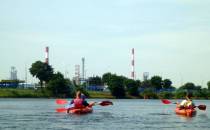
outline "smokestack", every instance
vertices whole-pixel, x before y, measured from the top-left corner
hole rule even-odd
[[[48,45],[45,49],[45,63],[48,64],[49,64],[49,49]]]
[[[132,55],[131,68],[131,78],[134,79],[135,79],[135,66],[134,53],[134,48],[132,48]]]
[[[85,58],[83,56],[82,61],[82,80],[86,79],[85,78],[85,71],[84,73],[85,69]]]
[[[77,85],[81,84],[80,83],[80,65],[75,65],[75,80]]]

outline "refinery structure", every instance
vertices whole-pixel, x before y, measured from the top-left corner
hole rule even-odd
[[[17,76],[17,71],[15,67],[13,66],[11,67],[10,76],[10,80],[17,80],[18,79]]]
[[[86,77],[85,68],[85,59],[86,58],[82,57],[82,65],[76,64],[75,67],[75,71],[73,79],[77,85],[79,85],[85,82],[86,82],[86,78],[85,75]],[[49,47],[47,47],[49,46],[45,47],[45,63],[48,64],[49,64]],[[82,68],[82,71],[79,70]],[[83,67],[80,67],[81,66]]]
[[[48,64],[49,64],[49,49],[48,45],[45,49],[45,63]]]
[[[87,78],[86,80],[85,74],[86,76],[85,71],[85,59],[86,58],[82,57],[82,72],[80,72],[80,65],[79,64],[75,65],[75,77],[74,75],[73,79],[77,85],[79,85],[86,82]]]
[[[131,57],[132,55],[131,64],[131,78],[134,80],[136,78],[135,69],[135,61],[134,56],[135,56],[134,52],[134,48],[132,48],[132,53]]]
[[[135,50],[136,49],[132,48],[131,53],[131,79],[135,80],[137,76],[136,77],[135,64]],[[148,80],[149,76],[149,72],[143,72],[143,78],[144,82],[146,80]]]
[[[75,70],[73,79],[77,85],[78,85],[88,82],[86,77],[85,62],[85,57],[82,57],[81,60],[81,66],[80,64],[76,64],[75,66]],[[0,87],[3,86],[8,86],[12,85],[10,83],[14,81],[15,82],[19,81],[18,80],[17,73],[17,69],[13,66],[12,65],[10,72],[10,78],[7,80],[2,80],[0,83]],[[136,77],[135,64],[135,50],[133,47],[131,50],[131,74],[130,72],[131,79],[135,80],[137,76]],[[45,63],[48,64],[49,64],[49,48],[47,45],[45,48]],[[143,72],[143,81],[148,80],[149,76],[149,72]],[[19,79],[20,83],[24,83],[27,84],[27,69],[26,71],[25,82],[24,80],[20,80]]]

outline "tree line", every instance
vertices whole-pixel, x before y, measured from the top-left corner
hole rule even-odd
[[[124,76],[116,75],[118,74],[113,74],[109,72],[102,75],[102,77],[98,76],[93,77],[89,77],[85,83],[78,85],[73,81],[69,79],[65,79],[62,73],[58,72],[54,72],[53,67],[41,61],[37,61],[33,64],[29,70],[32,75],[40,80],[40,85],[42,90],[47,92],[51,94],[52,96],[57,97],[72,97],[76,90],[80,90],[84,92],[88,97],[88,93],[85,89],[87,85],[93,85],[97,86],[103,85],[107,86],[111,94],[116,98],[126,98],[128,95],[141,98],[180,98],[184,97],[185,92],[192,91],[196,97],[200,98],[201,97],[206,98],[210,98],[210,80],[207,84],[209,88],[203,88],[200,86],[189,82],[176,89],[173,85],[172,81],[169,79],[164,79],[160,76],[154,76],[149,79],[143,81],[130,79]]]
[[[206,99],[210,98],[210,80],[207,84],[208,88],[203,88],[199,85],[195,85],[195,84],[190,82],[186,83],[178,88],[174,88],[172,81],[169,79],[164,79],[160,76],[153,76],[149,79],[143,81],[130,79],[123,76],[116,75],[109,72],[110,73],[106,73],[101,77],[98,76],[94,77],[90,77],[88,80],[90,85],[107,85],[112,95],[117,98],[125,98],[127,94],[128,95],[137,97],[142,98],[181,98],[185,97],[186,92],[192,92],[195,98],[201,98]]]

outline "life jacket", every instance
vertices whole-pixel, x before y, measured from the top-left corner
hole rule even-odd
[[[181,106],[185,107],[188,101],[187,100],[183,100],[180,104],[180,106]]]
[[[192,101],[193,100],[185,100],[185,103],[184,101],[182,107],[186,109],[193,109],[195,105],[194,104]]]
[[[193,100],[184,100],[179,104],[179,108],[182,109],[193,109],[195,105],[194,104],[192,101]]]
[[[83,99],[74,99],[74,107],[77,108],[84,108],[83,101]]]
[[[185,107],[190,109],[195,108],[195,104],[191,101],[193,100],[190,100],[186,102],[186,106]]]

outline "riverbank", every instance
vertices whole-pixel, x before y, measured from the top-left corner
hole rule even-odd
[[[46,92],[40,90],[28,89],[15,89],[10,88],[6,89],[0,89],[0,98],[49,98],[50,96],[50,94]]]
[[[100,92],[94,91],[88,91],[88,92],[90,96],[89,98],[93,98],[102,99],[114,99],[114,98],[111,94],[110,92],[104,92],[98,91]]]
[[[16,89],[8,88],[6,89],[0,89],[0,98],[58,98],[56,97],[51,96],[50,92],[41,90],[27,89]],[[166,92],[156,93],[152,92],[148,93],[148,92],[146,93],[142,93],[138,95],[140,96],[132,96],[128,94],[123,98],[126,99],[180,99],[184,97],[185,96],[184,93],[180,92]],[[115,99],[115,97],[111,95],[111,93],[110,92],[96,91],[87,91],[89,95],[88,99],[89,98],[100,99]],[[200,96],[194,95],[194,99],[210,99],[210,93],[209,95],[204,97],[205,96]]]
[[[49,93],[45,91],[38,90],[32,89],[17,89],[11,88],[8,88],[4,89],[0,89],[0,98],[53,98],[55,97],[51,97]],[[111,92],[100,92],[92,91],[88,91],[89,97],[90,98],[96,98],[111,99],[115,98],[109,93]]]
[[[7,89],[0,89],[0,98],[54,98],[56,97],[52,97],[50,93],[46,91],[37,90],[31,89],[15,89],[9,88]],[[89,98],[98,99],[115,99],[115,97],[111,95],[111,93],[110,92],[96,91],[87,91],[89,95],[88,99]],[[139,99],[143,98],[141,96],[137,97],[132,96],[128,95],[124,98],[127,99]]]
[[[46,91],[37,90],[31,89],[15,89],[10,88],[6,89],[0,89],[0,98],[56,98],[51,96],[50,92]],[[90,98],[108,99],[114,99],[114,97],[109,93],[111,92],[100,92],[92,91],[88,91],[89,97]]]

